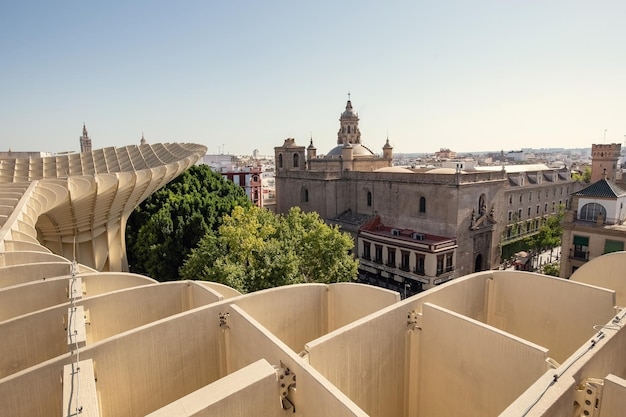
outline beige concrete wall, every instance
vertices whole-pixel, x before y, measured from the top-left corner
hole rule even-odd
[[[490,294],[490,311],[487,323],[505,331],[543,346],[550,348],[550,357],[561,363],[568,357],[595,332],[593,326],[605,323],[614,316],[614,292],[609,290],[574,283],[567,280],[531,273],[520,272],[516,274],[508,274],[503,271],[493,271],[493,290]]]
[[[555,369],[551,369],[548,373],[534,383],[531,387],[508,406],[500,417],[516,417],[521,415],[522,410],[529,410],[526,417],[560,417],[566,415],[571,415],[575,398],[576,389],[584,385],[585,380],[590,378],[603,380],[610,374],[622,379],[626,379],[626,332],[624,332],[625,319],[622,317],[618,323],[609,322],[590,338],[565,362]],[[558,375],[558,380],[554,384],[554,375]]]
[[[0,323],[0,334],[5,335],[0,343],[0,380],[3,378],[68,352],[67,341],[67,333],[65,329],[68,304],[44,310]]]
[[[36,263],[25,265],[17,265],[2,267],[0,269],[0,276],[2,276],[2,280],[0,282],[0,288],[16,285],[32,281],[36,281],[59,276],[70,275],[70,262],[46,262],[44,263]]]
[[[225,285],[219,283],[207,281],[194,281],[196,285],[200,285],[204,287],[209,288],[215,291],[223,296],[223,299],[233,298],[241,295],[241,293],[234,289]]]
[[[400,301],[400,295],[396,292],[368,285],[349,283],[337,283],[328,285],[328,295],[329,299],[328,306],[329,311],[328,316],[328,331],[332,331],[356,320],[366,316],[388,306]]]
[[[87,345],[80,353],[81,360],[94,359],[97,379],[96,388],[100,396],[101,414],[109,417],[145,415],[224,376],[221,372],[220,336],[221,332],[217,319],[218,312],[223,308],[218,304],[174,316],[113,337],[93,345]],[[0,380],[0,401],[7,416],[48,416],[56,414],[61,408],[62,386],[59,381],[64,365],[74,360],[68,353]]]
[[[421,312],[422,306],[425,302],[430,302],[468,317],[485,323],[487,319],[488,297],[488,284],[492,277],[492,272],[483,272],[481,273],[473,274],[459,278],[411,298],[409,309]]]
[[[92,344],[121,333],[138,327],[179,313],[183,311],[218,301],[219,296],[206,289],[188,282],[173,282],[168,284],[138,287],[82,299],[77,302],[88,315],[88,323],[86,327],[87,343]],[[30,367],[68,352],[66,327],[68,322],[67,311],[70,305],[65,297],[65,303],[0,323],[0,333],[12,336],[0,345],[0,378]]]
[[[159,321],[127,333],[122,334],[87,348],[81,352],[81,357],[92,358],[96,363],[97,386],[102,407],[101,414],[111,417],[144,415],[156,410],[224,376],[221,365],[222,359],[220,344],[222,332],[218,324],[218,312],[223,308],[219,305],[213,305]]]
[[[28,251],[12,252],[6,251],[8,252],[0,252],[0,267],[19,265],[42,262],[55,262],[68,263],[68,260],[60,256],[48,252],[36,251]]]
[[[616,305],[621,306],[626,306],[626,280],[623,275],[623,268],[626,263],[626,252],[616,252],[603,255],[603,256],[593,259],[582,266],[570,277],[571,281],[579,282],[611,289],[616,292]]]
[[[4,246],[5,250],[10,251],[19,251],[34,252],[36,251],[46,253],[50,253],[48,249],[42,246],[37,242],[37,243],[25,241],[11,240],[4,240]]]
[[[290,391],[289,398],[296,407],[296,416],[332,416],[336,417],[351,416],[363,416],[367,415],[347,397],[317,372],[317,370],[306,363],[283,342],[266,329],[262,325],[237,305],[231,305],[229,310],[228,327],[226,331],[226,343],[228,368],[229,372],[234,372],[264,357],[271,365],[288,367],[296,376],[296,391]],[[265,415],[260,409],[257,415]],[[248,347],[254,345],[254,350]]]
[[[609,375],[605,378],[602,396],[602,402],[599,417],[610,417],[623,415],[626,409],[626,380],[613,375]]]
[[[273,334],[281,340],[295,352],[301,352],[307,342],[316,338],[328,331],[328,287],[324,284],[305,284],[280,287],[252,293],[232,301],[244,310]]]
[[[0,288],[0,322],[25,314],[43,309],[59,304],[66,303],[68,299],[69,275],[43,280],[33,281],[23,284],[5,288]],[[119,273],[80,274],[84,290],[83,297],[87,297],[136,286],[153,284],[157,282],[142,275]]]
[[[408,364],[407,349],[408,339],[407,314],[410,310],[406,301],[381,310],[379,314],[367,316],[307,344],[308,359],[310,364],[370,416],[385,417],[406,416],[406,371]]]
[[[276,371],[267,361],[262,359],[253,363],[166,406],[148,415],[148,417],[244,417],[262,415],[268,417],[282,417],[286,413],[280,405]]]
[[[87,329],[87,343],[94,343],[125,331],[207,304],[219,301],[217,296],[203,288],[184,281],[179,281],[139,287],[110,293],[82,300],[78,304],[83,306],[89,313],[90,324]]]
[[[468,417],[495,416],[500,412],[546,371],[547,350],[507,334],[492,327],[427,302],[423,307],[423,320],[419,335],[417,359],[418,363],[418,379],[416,389],[409,392],[409,396],[417,396],[417,415],[433,417],[463,416]]]

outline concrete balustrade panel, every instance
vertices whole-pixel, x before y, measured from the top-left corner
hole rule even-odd
[[[2,276],[2,280],[0,280],[0,288],[7,287],[33,281],[42,280],[59,276],[68,275],[70,272],[70,261],[64,262],[50,262],[36,263],[25,265],[14,265],[0,268],[0,276]]]
[[[296,375],[296,391],[290,391],[289,398],[295,406],[298,415],[305,416],[332,416],[336,417],[361,416],[368,416],[360,408],[339,390],[328,382],[318,371],[290,349],[286,344],[274,335],[239,306],[232,304],[225,312],[229,313],[228,320],[228,327],[225,331],[225,344],[228,372],[235,372],[262,358],[266,359],[271,365],[279,367],[284,366]],[[260,409],[256,415],[265,415]]]
[[[621,306],[626,306],[626,281],[623,274],[623,267],[626,263],[626,252],[614,252],[595,258],[584,264],[571,275],[570,280],[576,282],[584,283],[614,290],[616,293],[616,305]]]
[[[29,282],[0,289],[0,322],[59,304],[66,303],[68,299],[68,288],[70,275],[67,275],[50,279]],[[86,275],[80,274],[83,284],[83,297],[87,297],[143,285],[153,284],[157,282],[142,275],[119,273],[104,273],[96,274],[90,273]]]
[[[493,308],[488,323],[507,332],[548,348],[552,358],[561,363],[568,357],[596,332],[593,326],[604,324],[615,315],[615,293],[610,290],[572,282],[564,279],[523,272],[513,275],[495,271],[493,283]]]
[[[214,282],[206,281],[193,281],[198,285],[211,289],[222,295],[226,299],[240,296],[241,294],[240,292],[232,288],[222,284]]]
[[[411,309],[406,302],[395,304],[340,328],[308,343],[306,347],[310,364],[370,416],[400,417],[406,415],[405,391],[406,387],[406,372],[408,364],[407,349],[407,314]]]
[[[77,304],[83,307],[88,316],[87,333],[87,344],[93,344],[107,338],[146,324],[207,304],[218,301],[219,296],[205,289],[186,282],[174,282],[166,284],[137,287],[78,300]],[[0,378],[45,361],[64,354],[68,352],[65,328],[68,322],[67,311],[70,304],[65,296],[62,304],[6,321],[0,323],[0,333],[12,335],[0,345]],[[67,286],[67,279],[56,283]]]
[[[547,371],[548,350],[495,328],[427,302],[423,307],[423,315],[419,341],[419,369],[417,391],[408,395],[417,395],[418,415],[433,417],[461,416],[470,417],[496,416]],[[445,402],[441,396],[445,391]]]
[[[422,303],[429,302],[438,305],[478,321],[486,322],[487,318],[488,298],[488,284],[492,277],[492,271],[486,271],[461,277],[413,297],[416,301],[411,304],[411,308],[420,312]]]
[[[574,352],[566,361],[555,369],[551,369],[511,403],[499,416],[504,417],[516,417],[526,413],[526,417],[560,417],[564,415],[564,410],[572,410],[577,389],[584,385],[584,381],[590,378],[603,380],[611,374],[622,380],[626,379],[626,334],[623,330],[623,318],[620,323],[621,327],[610,321],[603,326]],[[557,382],[554,382],[554,375],[559,375]],[[619,413],[613,415],[622,416],[623,407]],[[617,400],[621,405],[624,397]],[[615,399],[609,399],[609,405]]]
[[[223,337],[218,320],[218,312],[223,309],[219,304],[179,314],[110,338],[91,346],[87,346],[81,353],[81,358],[89,357],[94,359],[98,379],[97,388],[100,398],[102,415],[110,417],[127,417],[147,414],[183,397],[224,376],[221,371],[222,355],[221,348]]]
[[[327,332],[328,326],[328,287],[324,284],[306,284],[273,288],[254,293],[232,300],[239,306],[297,353],[301,352],[307,342],[314,339]]]
[[[626,409],[626,380],[611,374],[604,379],[604,385],[602,393],[602,402],[599,417],[607,417],[618,416],[624,413]]]
[[[57,262],[68,263],[68,260],[60,256],[47,252],[36,251],[32,252],[7,252],[0,252],[0,266],[4,267],[18,265],[42,262]]]
[[[246,417],[251,416],[278,417],[284,417],[286,412],[282,408],[278,398],[277,379],[276,370],[266,361],[262,359],[198,390],[148,415],[147,417]]]
[[[372,313],[400,301],[400,296],[397,292],[369,285],[350,283],[337,283],[328,285],[328,295],[329,299],[328,306],[329,311],[328,316],[328,331],[332,331]]]

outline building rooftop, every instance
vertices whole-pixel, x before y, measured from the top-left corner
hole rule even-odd
[[[572,195],[586,197],[611,198],[615,198],[625,196],[626,192],[611,181],[605,179],[601,179],[579,191]]]

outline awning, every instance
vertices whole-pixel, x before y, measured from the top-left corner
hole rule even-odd
[[[575,234],[573,241],[574,245],[589,246],[589,237],[577,236]]]
[[[622,241],[615,241],[606,239],[605,244],[604,253],[609,253],[613,252],[622,251],[624,250],[624,242]]]

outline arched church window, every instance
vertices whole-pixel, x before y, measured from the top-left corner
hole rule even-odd
[[[350,131],[350,127],[348,124],[347,128],[347,132],[349,135]]]
[[[309,200],[309,192],[307,188],[303,187],[302,186],[301,193],[301,202],[308,202]]]
[[[283,157],[282,153],[278,155],[278,164],[279,168],[283,168]]]
[[[480,216],[486,212],[486,198],[485,194],[481,194],[479,198],[478,205],[478,212]]]
[[[372,193],[368,191],[367,194],[367,206],[370,207],[372,206]]]
[[[580,211],[580,219],[588,221],[596,221],[599,215],[601,215],[606,219],[606,210],[601,204],[595,203],[588,203],[583,206]]]
[[[293,155],[293,167],[298,167],[299,165],[299,156],[297,153]]]
[[[425,197],[421,196],[419,202],[419,213],[425,213],[426,211],[426,201]]]

